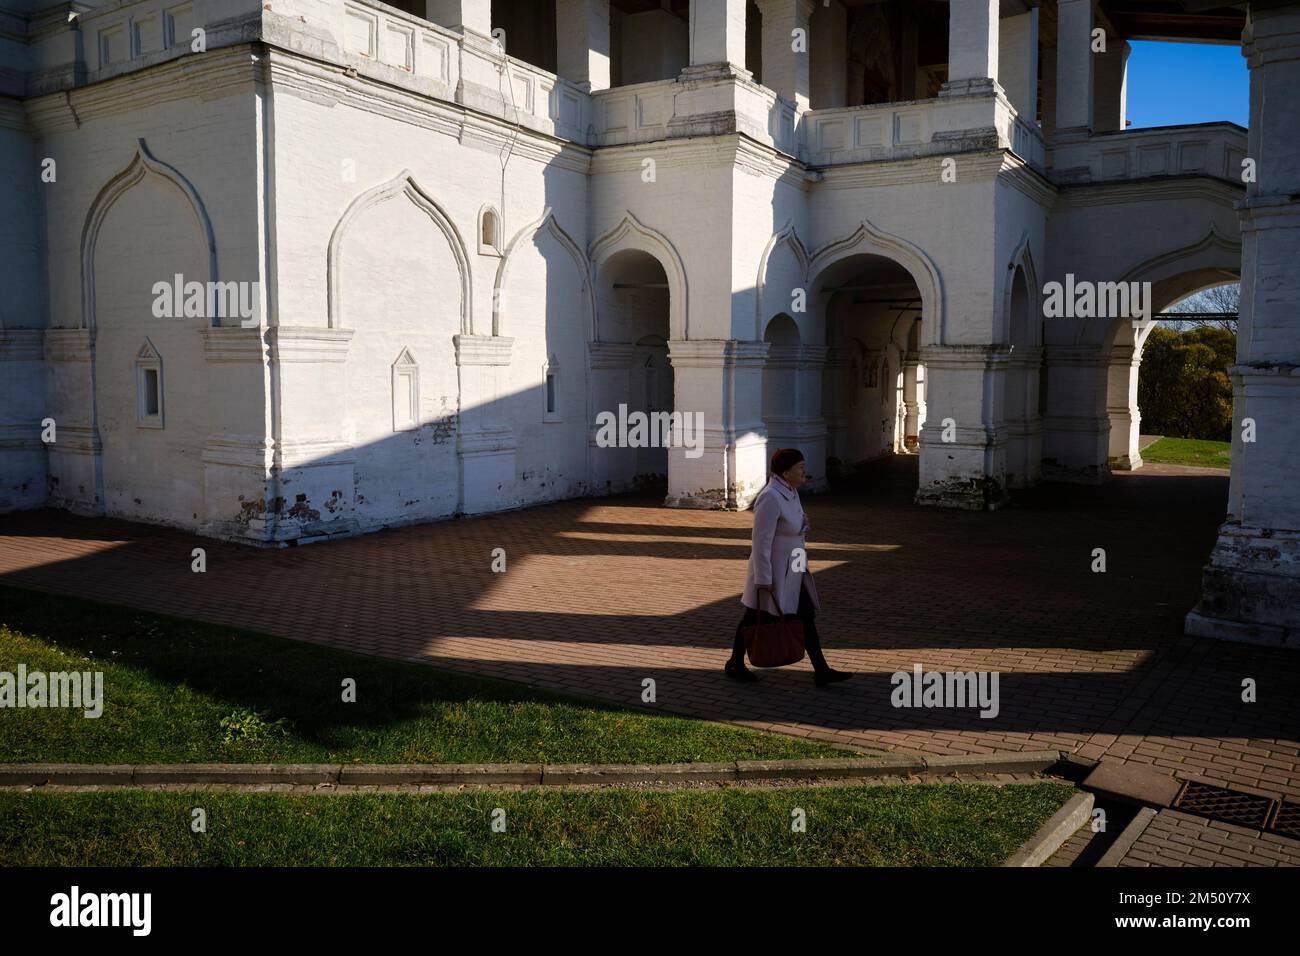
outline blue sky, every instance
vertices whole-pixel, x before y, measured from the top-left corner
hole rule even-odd
[[[1222,45],[1131,41],[1132,49],[1128,63],[1128,114],[1133,128],[1219,121],[1230,121],[1244,127],[1248,124],[1249,102],[1248,70],[1238,45]]]

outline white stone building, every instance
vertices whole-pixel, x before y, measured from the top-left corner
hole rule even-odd
[[[1151,283],[1154,312],[1198,289],[1241,276],[1244,294],[1236,413],[1253,419],[1259,440],[1235,446],[1230,511],[1191,627],[1209,633],[1294,643],[1300,626],[1300,497],[1294,493],[1300,353],[1300,3],[1120,0],[404,0],[398,7],[371,0],[0,0],[0,510],[49,506],[165,524],[264,545],[615,491],[666,478],[668,505],[743,508],[762,485],[769,445],[801,447],[815,476],[886,453],[920,455],[919,503],[984,509],[1043,479],[1102,481],[1110,469],[1138,467],[1136,384],[1143,334],[1122,314],[1046,319],[1041,303],[1048,283]],[[1125,131],[1127,37],[1243,42],[1252,70],[1251,133],[1228,123]],[[703,416],[699,447],[603,447],[595,421],[618,409]]]

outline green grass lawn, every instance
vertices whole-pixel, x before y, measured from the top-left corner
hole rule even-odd
[[[1231,443],[1225,442],[1163,437],[1141,451],[1142,460],[1149,462],[1230,469]]]
[[[0,793],[0,866],[277,865],[474,865],[719,865],[1000,866],[1074,791],[1067,784],[1045,783],[999,787],[961,784],[800,789],[645,792],[610,790],[306,796],[198,792]],[[207,833],[191,833],[192,808],[206,810]],[[792,810],[805,810],[806,832],[791,832]],[[493,809],[504,809],[505,832],[491,831]]]
[[[0,762],[164,763],[169,762],[624,762],[647,763],[848,756],[845,751],[784,736],[551,695],[520,685],[361,656],[254,633],[5,587],[0,589],[0,671],[15,672],[20,661],[31,671],[103,671],[104,713],[93,720],[65,707],[0,711]],[[356,680],[356,703],[341,701],[344,677]],[[639,699],[640,678],[626,674],[628,700]]]

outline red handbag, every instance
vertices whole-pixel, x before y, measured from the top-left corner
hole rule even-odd
[[[778,613],[778,620],[762,623],[763,612],[757,611],[758,623],[742,629],[746,650],[750,663],[756,668],[778,667],[799,662],[806,656],[803,622],[797,618],[786,618],[782,616],[774,594],[772,599]]]

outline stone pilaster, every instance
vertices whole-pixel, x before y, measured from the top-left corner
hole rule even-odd
[[[915,498],[918,504],[974,510],[995,510],[1007,500],[1005,468],[1006,435],[999,394],[1009,355],[1008,345],[949,345],[924,347],[919,351],[927,376],[927,421],[920,435],[920,484]]]
[[[1042,478],[1043,423],[1039,413],[1039,381],[1044,349],[1018,346],[1012,352],[1007,368],[1004,396],[1005,422],[1008,441],[1006,465],[1009,486],[1013,488],[1030,487]]]
[[[796,345],[771,345],[765,365],[766,372],[783,372],[782,381],[788,384],[792,394],[780,414],[764,417],[767,434],[767,458],[778,448],[796,448],[804,454],[809,478],[808,490],[814,492],[826,489],[827,427],[821,413],[822,379],[828,349],[822,346]]]
[[[272,542],[276,523],[272,470],[274,449],[269,396],[268,351],[264,336],[266,327],[223,327],[201,329],[208,380],[208,415],[210,431],[202,451],[206,513],[201,528],[203,534],[261,544]]]
[[[354,496],[356,452],[347,433],[346,365],[353,329],[276,325],[264,330],[270,356],[274,423],[273,468],[267,519],[267,539],[277,542],[357,531]]]
[[[669,473],[668,506],[695,508],[745,508],[766,482],[766,436],[762,418],[762,374],[769,347],[768,343],[731,340],[672,340],[669,355],[674,372],[674,413],[703,415],[703,441],[699,456],[688,457],[686,447],[669,448]]]
[[[42,421],[45,417],[46,399],[43,329],[0,329],[0,513],[43,506],[46,500],[48,481],[46,446],[42,439]]]
[[[511,428],[501,419],[501,408],[514,338],[509,337],[465,335],[454,336],[460,388],[460,419],[457,437],[457,451],[460,462],[460,514],[474,514],[497,510],[504,491],[513,486],[516,478],[516,440]]]
[[[1105,384],[1108,362],[1099,344],[1079,345],[1047,345],[1043,353],[1047,368],[1046,409],[1043,416],[1042,477],[1046,480],[1096,484],[1108,477],[1109,418],[1103,411],[1106,397],[1100,393]]]
[[[1133,470],[1142,467],[1139,436],[1141,416],[1137,401],[1141,348],[1118,344],[1113,347],[1110,364],[1107,369],[1107,411],[1110,425],[1107,464],[1111,470]]]
[[[635,475],[636,450],[624,447],[601,447],[597,442],[596,416],[603,412],[617,414],[619,403],[627,403],[631,390],[630,371],[635,349],[633,345],[626,343],[592,342],[588,344],[592,419],[589,423],[588,448],[589,473],[595,490],[607,493],[616,493],[633,488]]]
[[[45,330],[44,353],[46,362],[47,413],[57,424],[57,441],[47,446],[49,477],[48,503],[51,507],[64,508],[78,514],[99,515],[104,513],[102,489],[102,448],[95,413],[94,374],[94,352],[95,330],[83,328],[57,328]]]
[[[1190,634],[1300,649],[1300,496],[1296,490],[1300,440],[1300,273],[1295,264],[1300,261],[1300,100],[1293,92],[1300,87],[1300,3],[1269,9],[1251,9],[1242,45],[1252,75],[1248,152],[1257,162],[1258,175],[1239,207],[1242,233],[1242,268],[1237,363],[1229,372],[1234,385],[1234,427],[1228,515],[1204,572],[1201,601],[1185,621]]]

